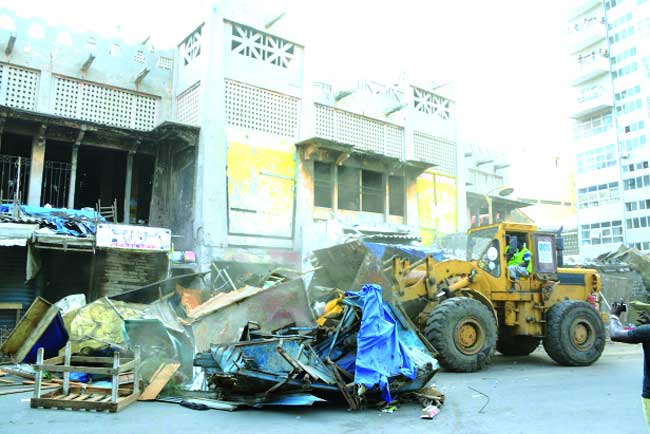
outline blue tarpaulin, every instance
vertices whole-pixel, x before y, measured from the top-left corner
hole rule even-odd
[[[38,348],[44,347],[44,359],[46,359],[57,356],[61,348],[65,346],[69,338],[67,331],[60,313],[55,316],[53,320],[42,335],[33,346],[26,356],[22,361],[24,363],[35,363],[38,349]]]
[[[22,215],[38,220],[40,224],[55,230],[56,234],[70,235],[80,237],[86,236],[89,234],[95,234],[96,230],[95,223],[97,219],[101,222],[106,222],[105,218],[97,215],[93,209],[82,210],[63,208],[57,208],[23,205],[19,205],[20,210]],[[11,213],[14,204],[2,204],[0,207],[0,212],[5,213]]]
[[[369,389],[378,384],[383,398],[387,403],[392,401],[389,388],[389,378],[402,375],[412,380],[416,379],[417,371],[415,363],[411,359],[408,352],[400,341],[396,321],[390,310],[384,303],[382,299],[382,291],[380,286],[371,284],[362,286],[361,290],[357,292],[347,292],[346,296],[356,299],[362,307],[362,316],[360,328],[357,337],[357,348],[354,379],[355,384],[362,384]]]

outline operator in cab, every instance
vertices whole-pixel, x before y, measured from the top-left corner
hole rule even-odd
[[[521,277],[528,277],[532,271],[532,255],[525,242],[515,236],[511,236],[508,247],[506,249],[506,255],[509,277],[512,283],[509,292],[515,292],[515,282]],[[516,246],[516,250],[513,248],[510,246]]]

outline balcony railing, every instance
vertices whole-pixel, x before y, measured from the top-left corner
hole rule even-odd
[[[613,107],[613,97],[610,89],[605,86],[599,85],[586,90],[581,93],[577,96],[575,105],[572,108],[572,117],[577,119],[594,114],[598,112]]]
[[[598,77],[602,75],[607,74],[610,70],[610,65],[609,56],[607,50],[600,50],[597,52],[593,50],[591,54],[585,55],[580,55],[577,57],[577,61],[573,69],[573,77],[572,84],[575,86]]]
[[[571,53],[575,53],[605,38],[606,34],[606,22],[604,17],[594,16],[583,20],[572,25],[567,31],[569,39],[569,45]]]

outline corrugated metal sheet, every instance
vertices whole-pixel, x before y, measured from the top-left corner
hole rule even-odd
[[[4,247],[9,246],[26,246],[27,240],[31,238],[34,231],[38,229],[39,225],[30,224],[8,223],[0,223],[0,246]]]
[[[21,303],[23,308],[22,313],[24,313],[34,300],[35,296],[35,290],[33,285],[25,283],[27,247],[2,247],[0,250],[0,303]],[[0,310],[0,327],[14,328],[15,324],[15,311]]]

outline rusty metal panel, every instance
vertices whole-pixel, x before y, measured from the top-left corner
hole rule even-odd
[[[250,321],[257,322],[264,334],[293,323],[300,327],[315,325],[315,320],[309,307],[303,282],[300,278],[291,281],[268,288],[254,294],[236,303],[231,304],[195,320],[192,324],[192,329],[195,340],[195,348],[197,352],[209,350],[210,344],[231,343],[238,341],[243,327]]]

